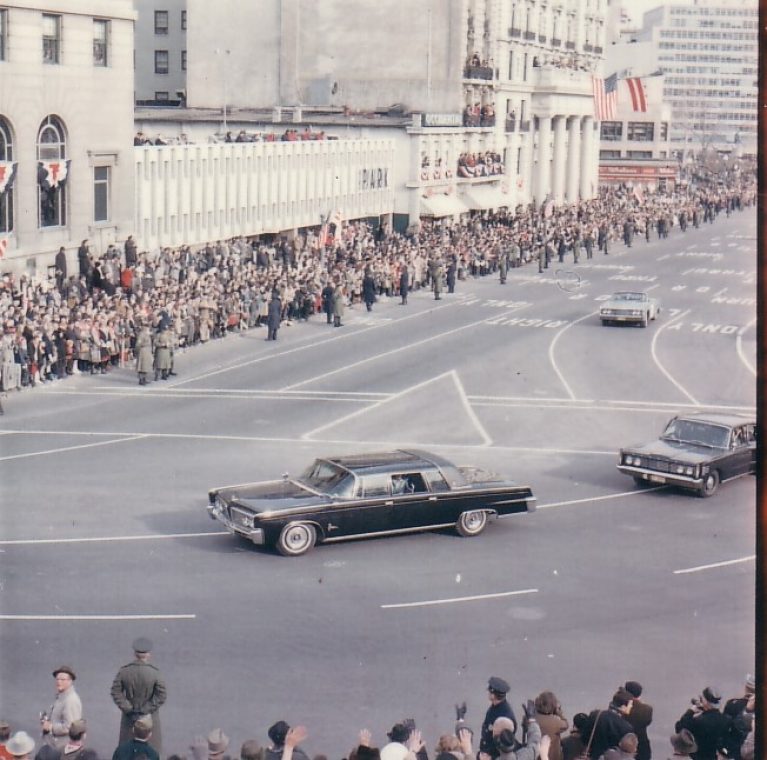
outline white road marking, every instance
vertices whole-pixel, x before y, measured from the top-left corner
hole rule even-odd
[[[447,604],[462,602],[499,598],[529,594],[538,593],[538,589],[525,589],[523,590],[497,593],[453,598],[422,601],[417,602],[380,605],[380,609],[393,609],[419,607]]]
[[[171,539],[204,537],[211,536],[232,535],[227,531],[202,532],[167,534],[156,534],[124,536],[81,537],[75,538],[29,539],[0,540],[0,546],[20,545],[61,544],[96,543],[109,542],[137,541]]]
[[[598,314],[600,312],[593,312],[573,321],[561,329],[554,337],[549,345],[548,354],[551,363],[557,375],[564,386],[568,394],[573,401],[577,400],[575,395],[559,369],[554,358],[554,348],[558,340],[563,333],[572,326],[582,321]]]
[[[468,323],[444,332],[434,334],[415,342],[411,342],[382,353],[378,353],[360,360],[342,366],[335,369],[290,385],[286,386],[280,390],[292,390],[301,386],[331,377],[338,374],[371,362],[379,360],[393,354],[400,354],[404,351],[417,347],[477,326],[488,322],[491,318],[484,318],[474,322]]]
[[[742,362],[755,377],[757,375],[756,370],[745,355],[742,344],[742,336],[752,325],[756,323],[757,319],[755,316],[753,319],[738,332],[736,340],[736,350]]]
[[[0,620],[43,621],[117,621],[140,620],[169,620],[192,619],[196,618],[196,614],[149,614],[105,615],[30,615],[8,614],[0,614]]]
[[[0,461],[7,461],[32,457],[66,452],[76,450],[133,441],[142,439],[149,436],[145,434],[122,434],[126,437],[105,441],[78,445],[47,450],[30,452],[19,454],[0,457]]]
[[[458,390],[461,401],[467,414],[484,440],[484,446],[491,446],[493,441],[480,421],[469,402],[462,383],[456,370],[454,368],[451,372]]]
[[[697,407],[701,405],[665,368],[661,363],[658,358],[656,350],[656,345],[658,338],[665,329],[675,322],[679,321],[683,317],[690,313],[690,309],[680,313],[671,320],[665,323],[654,333],[651,345],[651,353],[653,360],[658,368],[675,387],[691,401],[693,405]]]
[[[549,504],[537,505],[536,510],[567,506],[577,504],[594,502],[621,498],[629,496],[639,496],[666,488],[666,486],[655,486],[651,488],[645,488],[641,490],[634,490],[626,492],[622,492],[600,496],[551,503]]]
[[[461,302],[451,300],[440,306],[435,306],[421,312],[412,313],[391,322],[384,322],[366,327],[359,330],[349,331],[338,334],[323,340],[316,340],[316,336],[310,336],[311,348],[350,338],[374,330],[392,325],[397,325],[408,320],[431,314],[436,311],[456,305]],[[306,349],[307,345],[304,341],[302,344],[288,349],[263,355],[247,361],[238,363],[222,368],[171,383],[166,387],[173,388],[186,383],[193,382],[269,360],[292,354]]]
[[[683,569],[673,571],[674,574],[687,574],[701,571],[711,569],[747,562],[754,561],[756,557],[754,554],[741,558],[704,565]]]

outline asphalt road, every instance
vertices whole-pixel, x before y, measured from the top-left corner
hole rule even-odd
[[[36,734],[36,715],[53,701],[52,667],[65,662],[76,668],[92,745],[105,755],[114,749],[120,718],[108,695],[115,670],[131,658],[130,641],[139,634],[152,636],[170,695],[163,712],[164,752],[185,752],[192,737],[220,725],[238,746],[251,736],[266,743],[266,728],[278,718],[309,727],[308,752],[340,757],[355,743],[358,728],[369,727],[380,745],[393,722],[412,715],[431,746],[454,725],[453,703],[468,700],[468,722],[478,728],[486,707],[485,686],[490,674],[510,680],[514,705],[548,688],[558,693],[567,716],[607,704],[615,688],[629,678],[642,682],[656,713],[650,733],[659,755],[668,750],[667,737],[692,696],[711,683],[733,697],[754,665],[755,479],[726,483],[711,500],[662,487],[640,491],[614,467],[619,446],[654,438],[677,410],[718,409],[751,412],[755,407],[756,271],[755,212],[751,209],[648,245],[643,239],[576,265],[555,263],[541,276],[534,265],[512,271],[503,287],[495,276],[459,282],[456,293],[436,303],[428,293],[415,293],[405,308],[394,299],[348,310],[344,329],[329,328],[320,317],[282,329],[275,344],[260,329],[185,352],[177,358],[178,377],[139,389],[131,369],[72,379],[10,396],[0,425],[0,717]],[[539,511],[492,524],[481,537],[463,540],[449,531],[330,545],[291,560],[231,538],[205,515],[206,490],[212,486],[298,473],[314,456],[397,446],[416,445],[501,472],[533,486]],[[663,313],[647,328],[601,326],[596,314],[601,300],[620,289],[645,289],[662,301]]]

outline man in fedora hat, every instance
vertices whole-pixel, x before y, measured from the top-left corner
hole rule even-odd
[[[700,696],[692,700],[693,707],[687,710],[676,724],[675,729],[678,733],[685,727],[693,736],[698,748],[690,754],[696,760],[717,760],[717,754],[719,750],[725,751],[725,744],[731,721],[730,717],[722,714],[719,709],[721,695],[717,689],[709,686],[705,688]]]
[[[47,715],[44,715],[41,724],[43,734],[51,739],[52,744],[61,751],[69,740],[69,730],[72,723],[82,719],[82,706],[80,698],[76,692],[73,684],[76,679],[76,675],[72,668],[64,664],[51,672],[55,680],[56,697]]]
[[[670,740],[673,750],[673,758],[690,758],[692,753],[697,752],[697,745],[692,734],[686,729],[682,729],[679,732],[671,736]]]
[[[150,760],[160,760],[158,752],[151,746],[150,742],[153,731],[153,723],[152,718],[148,715],[143,715],[134,721],[131,732],[132,735],[130,739],[120,744],[115,750],[113,754],[112,760],[136,760],[140,757]]]
[[[12,736],[5,745],[8,753],[16,760],[25,760],[29,758],[35,746],[35,741],[25,731],[19,731]]]
[[[149,743],[157,752],[161,753],[161,738],[159,708],[166,702],[166,687],[161,674],[157,667],[150,662],[152,643],[148,638],[140,637],[133,641],[134,661],[120,668],[113,682],[111,692],[112,699],[122,712],[119,745],[132,740],[132,726],[142,716],[151,716],[152,722]]]

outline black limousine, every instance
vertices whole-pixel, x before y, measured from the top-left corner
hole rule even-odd
[[[754,418],[735,414],[695,413],[675,417],[670,420],[660,438],[649,443],[621,449],[617,466],[620,471],[633,477],[637,485],[666,484],[693,490],[703,497],[712,496],[718,489],[720,483],[756,472],[756,422]]]
[[[491,518],[535,510],[535,499],[529,486],[521,486],[479,468],[454,465],[442,457],[419,450],[397,450],[388,452],[360,454],[316,459],[297,479],[285,476],[280,480],[233,485],[210,490],[207,509],[210,517],[224,524],[229,531],[260,545],[274,546],[284,556],[300,556],[319,543],[453,527],[463,536],[475,536],[482,532]]]

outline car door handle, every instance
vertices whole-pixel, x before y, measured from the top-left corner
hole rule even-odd
[[[391,500],[389,500],[384,502],[384,505],[389,506],[393,505],[394,502]]]

